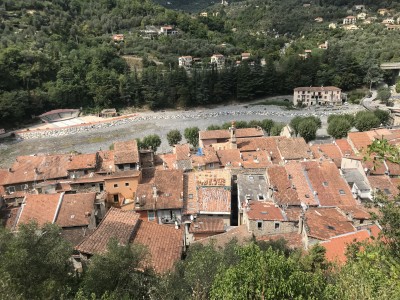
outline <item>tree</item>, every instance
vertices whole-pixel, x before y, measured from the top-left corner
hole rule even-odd
[[[298,128],[300,123],[303,119],[303,117],[299,116],[294,117],[290,122],[290,125],[293,129],[295,133],[296,137],[298,134]]]
[[[198,127],[189,127],[184,130],[184,136],[188,143],[192,144],[193,146],[193,147],[197,148],[198,147],[199,139],[199,131],[200,131]]]
[[[314,120],[310,119],[305,119],[301,121],[298,126],[298,134],[305,139],[306,142],[308,142],[315,139],[316,137],[316,133],[318,129],[318,126]]]
[[[373,128],[379,127],[380,124],[380,120],[376,117],[374,113],[369,111],[361,111],[356,114],[355,119],[355,125],[356,129],[362,132],[363,131],[367,131],[372,129]]]
[[[161,140],[159,136],[155,134],[152,135],[149,135],[144,137],[138,144],[138,147],[144,149],[150,149],[154,150],[155,153],[161,144]]]
[[[264,131],[267,135],[271,135],[271,130],[275,123],[273,120],[269,119],[264,119],[263,121],[262,119],[260,126]]]
[[[283,128],[284,128],[285,124],[281,123],[275,123],[272,127],[270,131],[270,136],[278,136],[280,135]]]
[[[150,299],[149,295],[149,291],[156,281],[152,270],[146,267],[146,261],[147,253],[146,249],[137,245],[121,245],[114,239],[109,242],[106,253],[94,255],[88,265],[83,279],[82,288],[83,292],[88,296],[94,294],[98,299],[107,293],[111,298],[120,299]]]
[[[171,147],[177,144],[182,140],[182,136],[179,130],[172,130],[167,133],[167,138],[168,142]]]
[[[207,131],[216,130],[220,130],[221,128],[221,126],[217,125],[211,125],[207,127]]]
[[[69,288],[73,287],[73,271],[71,262],[69,260],[72,254],[72,247],[60,236],[61,230],[57,225],[47,224],[40,228],[37,223],[20,224],[18,234],[12,235],[4,231],[0,227],[0,250],[2,254],[0,256],[0,277],[4,280],[3,284],[7,285],[5,289],[10,289],[21,295],[26,299],[60,299],[62,294],[66,295]]]
[[[387,104],[391,96],[391,92],[389,88],[379,88],[378,91],[377,98],[381,100],[381,102]]]
[[[328,125],[327,131],[329,135],[330,135],[336,139],[340,139],[344,137],[346,137],[352,126],[351,125],[346,119],[342,118],[334,118]]]
[[[388,124],[390,120],[390,113],[389,111],[385,111],[380,109],[378,109],[374,111],[375,116],[379,119],[380,123],[380,124],[387,125],[389,125]]]

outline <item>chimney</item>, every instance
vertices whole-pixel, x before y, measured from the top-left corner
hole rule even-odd
[[[229,129],[230,133],[230,149],[237,149],[236,132],[235,121],[232,121],[231,126]]]
[[[157,192],[158,194],[157,188],[154,184],[152,187],[153,193],[153,198],[157,198]]]
[[[35,167],[34,170],[35,174],[38,175],[39,175],[39,171],[38,168]]]

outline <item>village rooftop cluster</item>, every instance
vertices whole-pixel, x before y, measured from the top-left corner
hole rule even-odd
[[[286,130],[278,137],[267,137],[261,128],[236,129],[234,122],[228,130],[199,131],[199,149],[193,149],[187,144],[175,145],[172,153],[157,154],[150,150],[139,150],[135,139],[116,143],[112,150],[86,154],[56,154],[21,156],[7,169],[0,170],[0,188],[1,220],[7,228],[17,232],[20,225],[35,220],[38,224],[53,223],[62,227],[62,235],[73,244],[75,265],[79,270],[81,261],[105,250],[110,239],[115,238],[122,244],[133,243],[147,246],[151,255],[151,266],[161,274],[171,269],[192,243],[207,243],[212,239],[220,244],[235,236],[241,242],[254,237],[259,240],[285,238],[291,247],[306,249],[318,243],[326,247],[328,259],[343,261],[347,240],[364,240],[377,235],[381,228],[372,219],[363,203],[370,203],[377,191],[383,191],[391,200],[396,194],[400,179],[400,166],[385,160],[377,168],[371,160],[364,160],[365,150],[375,139],[384,138],[396,145],[400,143],[400,130],[379,129],[367,132],[349,133],[348,138],[337,140],[332,143],[308,145],[302,138],[292,137],[290,129]]]

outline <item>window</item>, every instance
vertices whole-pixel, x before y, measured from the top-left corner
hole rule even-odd
[[[118,184],[115,184],[113,185],[115,189],[116,188],[118,187]]]
[[[324,181],[326,182],[323,182],[323,186],[326,187],[328,186],[328,182]]]
[[[113,201],[116,203],[120,202],[119,201],[119,199],[118,194],[114,195],[113,196]]]
[[[133,169],[137,166],[135,164],[131,163],[130,165],[129,163],[129,168],[132,169]]]
[[[88,170],[84,170],[84,174],[87,175],[88,174]]]
[[[360,222],[360,224],[363,224],[364,223],[364,219],[361,219]]]
[[[340,189],[339,192],[340,195],[345,195],[345,191]]]
[[[13,186],[11,186],[7,188],[8,192],[11,194],[15,192],[15,187]]]
[[[86,185],[83,183],[78,184],[81,186],[82,186]]]
[[[97,185],[95,184],[90,185],[93,187],[94,187]]]
[[[127,182],[126,181],[125,186],[129,186],[129,183]]]
[[[264,200],[264,196],[262,195],[258,195],[258,199],[259,201],[263,201]]]
[[[148,211],[148,220],[151,221],[155,220],[155,212],[153,211]]]
[[[278,230],[280,227],[280,223],[275,223],[274,226],[275,230]]]
[[[262,230],[263,226],[263,222],[261,221],[257,221],[257,228],[258,230]]]
[[[193,199],[193,194],[189,194],[188,197],[189,199]]]

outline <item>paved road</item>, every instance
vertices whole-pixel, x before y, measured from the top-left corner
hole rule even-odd
[[[241,120],[247,121],[254,120],[260,120],[268,118],[278,122],[288,123],[294,117],[299,115],[303,116],[314,115],[321,117],[324,125],[328,115],[335,113],[354,112],[360,109],[360,107],[350,105],[339,110],[332,111],[311,109],[299,110],[285,110],[280,107],[259,105],[240,104],[238,105],[231,105],[209,109],[199,109],[187,111],[173,111],[140,113],[138,119],[133,122],[114,127],[110,127],[90,132],[85,132],[80,134],[54,138],[48,138],[7,142],[0,143],[0,168],[8,168],[16,157],[22,155],[28,155],[40,153],[67,153],[73,151],[84,153],[94,152],[100,149],[108,149],[113,142],[143,137],[150,134],[158,134],[162,139],[162,144],[158,152],[167,152],[171,150],[166,140],[166,134],[173,129],[177,129],[182,132],[187,127],[197,126],[203,130],[212,124],[221,125],[226,122]],[[326,126],[318,131],[318,135],[326,135]]]
[[[373,105],[373,101],[377,98],[377,90],[372,90],[371,97],[366,97],[362,99],[361,103],[365,108],[370,110],[371,109],[375,109],[375,105]]]

